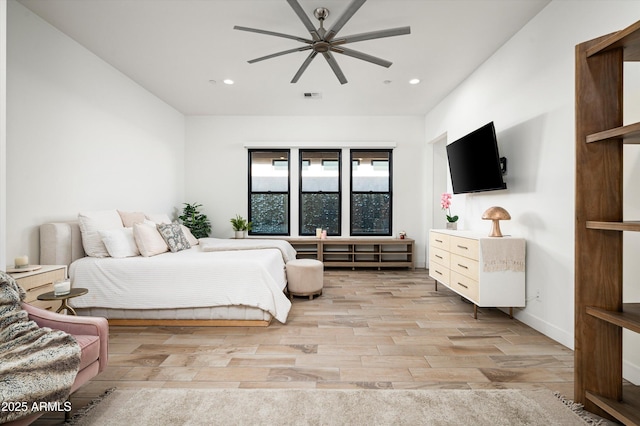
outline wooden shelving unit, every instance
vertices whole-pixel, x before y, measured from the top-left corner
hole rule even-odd
[[[576,48],[576,201],[575,224],[575,399],[588,410],[605,417],[614,419],[627,425],[640,425],[640,393],[637,387],[622,382],[622,330],[627,329],[640,334],[640,304],[623,302],[623,274],[622,265],[623,243],[622,232],[640,232],[640,221],[623,221],[623,144],[640,144],[640,122],[623,126],[623,62],[640,60],[640,21],[621,31],[579,44]]]
[[[348,267],[354,269],[360,267],[376,268],[381,269],[387,267],[400,267],[415,268],[414,260],[414,240],[410,238],[401,239],[395,238],[353,237],[330,237],[326,239],[310,238],[286,238],[297,251],[297,258],[309,258],[321,260],[326,267]]]

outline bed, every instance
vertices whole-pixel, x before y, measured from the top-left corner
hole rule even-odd
[[[72,287],[83,287],[89,289],[89,294],[69,301],[80,315],[101,316],[107,318],[112,325],[229,326],[268,326],[273,319],[285,324],[291,304],[284,292],[286,285],[285,265],[288,259],[295,258],[295,250],[285,240],[233,240],[209,238],[199,239],[200,244],[177,252],[168,252],[148,257],[140,256],[120,258],[86,256],[78,222],[59,222],[40,225],[41,264],[68,265]]]

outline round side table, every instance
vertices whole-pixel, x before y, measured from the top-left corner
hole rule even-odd
[[[84,288],[72,288],[69,293],[64,294],[60,295],[56,295],[54,291],[49,292],[38,295],[37,298],[39,300],[44,300],[48,301],[55,300],[61,300],[61,306],[57,309],[56,313],[60,313],[62,310],[66,310],[67,314],[77,315],[76,311],[72,307],[68,305],[68,299],[76,297],[81,296],[88,293],[88,289]]]

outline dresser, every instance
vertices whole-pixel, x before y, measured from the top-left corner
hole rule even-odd
[[[55,312],[59,303],[53,300],[45,301],[37,300],[38,295],[54,290],[53,283],[67,279],[67,269],[66,265],[44,265],[39,269],[34,271],[13,273],[10,274],[16,281],[26,292],[26,297],[24,302],[42,309],[50,310]]]
[[[525,240],[521,238],[507,237],[488,237],[484,234],[469,231],[437,230],[430,230],[429,241],[429,274],[436,282],[444,285],[474,304],[474,318],[477,318],[477,307],[508,307],[510,316],[513,316],[513,307],[525,307]]]

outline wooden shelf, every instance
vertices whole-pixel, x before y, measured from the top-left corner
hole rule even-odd
[[[576,133],[575,276],[575,356],[574,397],[577,402],[584,404],[585,409],[603,417],[614,419],[627,425],[640,425],[640,392],[638,387],[625,383],[623,376],[623,329],[640,333],[640,303],[624,303],[623,286],[623,239],[621,234],[593,231],[640,231],[640,221],[623,221],[624,153],[623,144],[640,144],[640,122],[623,126],[624,61],[640,61],[640,20],[623,30],[576,45],[575,91]],[[613,221],[584,220],[594,218],[613,218]]]
[[[389,237],[330,237],[326,239],[299,237],[285,238],[297,250],[297,258],[309,258],[321,260],[328,267],[349,267],[353,269],[357,267],[377,268],[406,267],[414,269],[414,240],[410,238],[401,239]]]
[[[624,48],[624,61],[640,61],[640,21],[618,32],[612,34],[593,46],[586,50],[586,56],[591,57],[598,54],[620,48]]]
[[[640,407],[640,391],[638,387],[630,385],[631,386],[623,386],[623,394],[622,401],[619,401],[604,397],[588,391],[586,393],[586,398],[606,412],[621,422],[626,425],[640,425],[640,410],[637,409]]]
[[[631,330],[637,333],[640,333],[640,303],[627,303],[623,305],[622,312],[608,310],[596,307],[586,307],[586,313],[609,323]]]
[[[609,222],[605,221],[586,221],[586,229],[606,230],[619,231],[631,231],[640,232],[640,221]]]
[[[640,123],[634,123],[626,126],[619,127],[588,135],[586,139],[587,143],[601,142],[612,141],[622,139],[624,144],[640,144]]]

